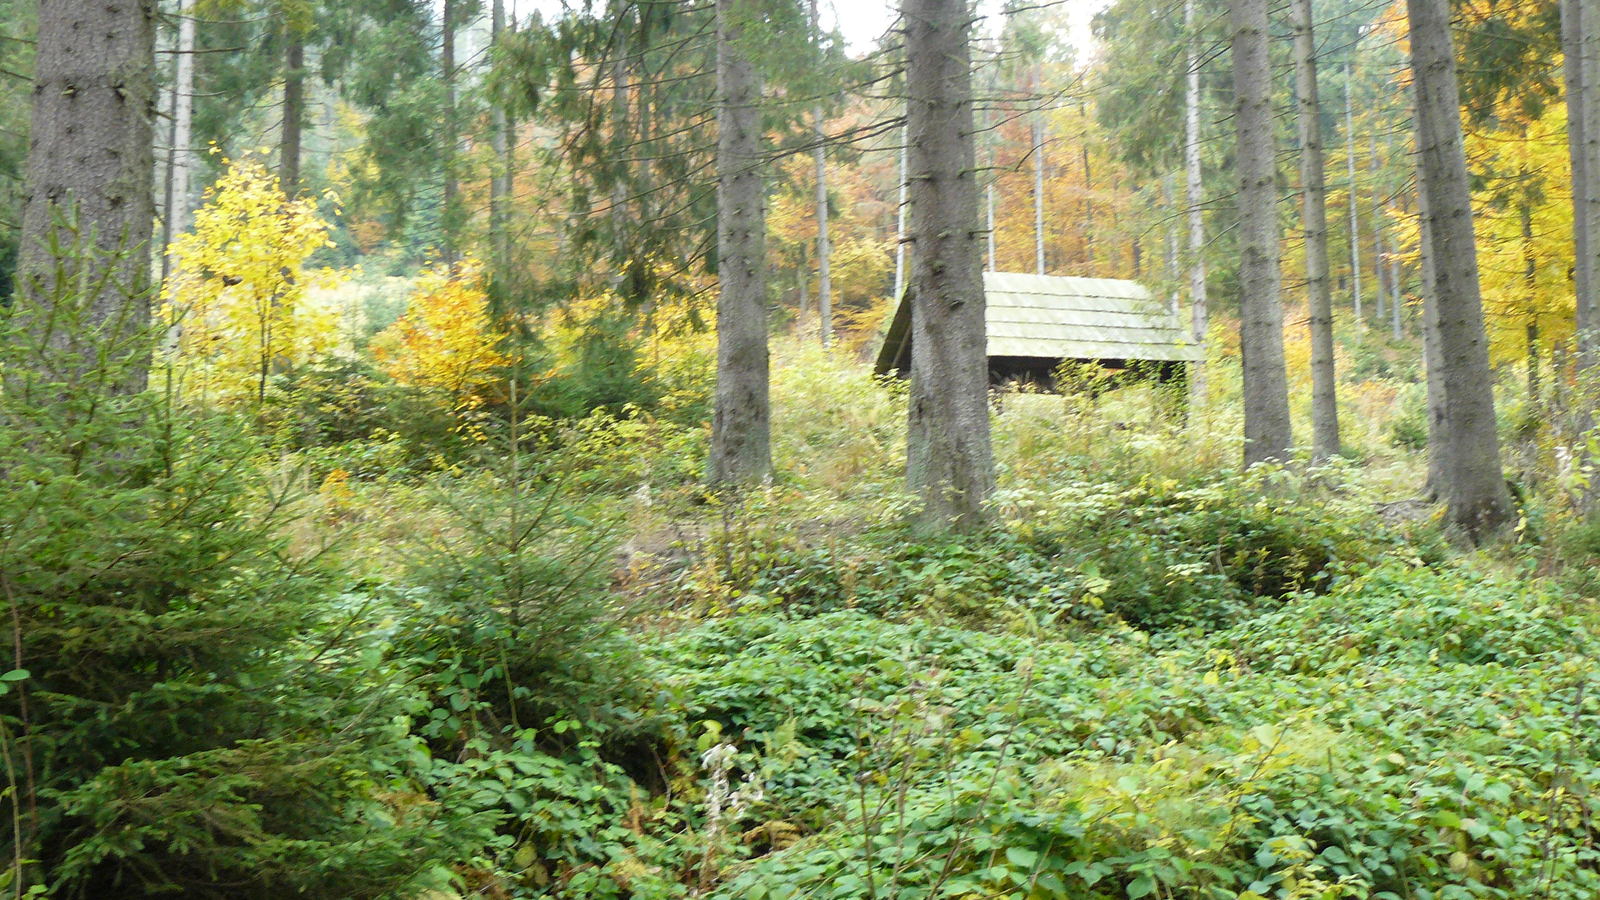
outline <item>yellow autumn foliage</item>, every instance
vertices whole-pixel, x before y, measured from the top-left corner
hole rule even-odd
[[[507,335],[495,328],[490,316],[481,263],[470,259],[453,268],[441,266],[426,270],[417,280],[404,314],[370,343],[371,352],[381,369],[401,384],[442,392],[454,398],[458,404],[471,406],[481,401],[481,389],[495,380],[495,370],[510,362],[500,347]]]
[[[274,177],[257,159],[228,161],[226,173],[207,189],[203,206],[195,213],[193,230],[174,239],[172,250],[176,263],[163,291],[163,320],[177,328],[175,363],[188,389],[211,401],[263,400],[271,373],[327,355],[339,343],[338,313],[308,300],[310,288],[330,285],[335,278],[328,270],[308,271],[306,261],[319,249],[329,245],[329,224],[319,216],[315,200],[286,198]]]
[[[1469,130],[1465,143],[1470,168],[1476,176],[1472,202],[1485,324],[1493,365],[1523,363],[1532,354],[1548,359],[1553,348],[1572,341],[1575,313],[1571,271],[1572,202],[1567,154],[1565,104],[1547,103],[1538,119],[1520,120],[1509,111],[1497,126]],[[1415,215],[1395,217],[1395,228],[1402,260],[1420,265],[1418,220]]]
[[[1547,356],[1551,347],[1572,340],[1575,322],[1575,299],[1569,272],[1571,266],[1572,208],[1564,103],[1550,103],[1538,119],[1526,122],[1508,121],[1499,128],[1474,130],[1467,135],[1466,146],[1476,171],[1489,174],[1475,199],[1477,245],[1485,316],[1492,361],[1498,364],[1527,358],[1530,335],[1535,339],[1533,351]]]

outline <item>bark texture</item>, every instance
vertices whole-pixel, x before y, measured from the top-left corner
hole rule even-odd
[[[1577,248],[1583,288],[1577,297],[1578,363],[1580,370],[1591,370],[1600,360],[1600,299],[1595,296],[1600,287],[1600,11],[1591,0],[1573,0],[1563,6],[1563,39],[1567,37],[1567,20],[1571,18],[1575,41],[1576,71],[1570,73],[1578,82],[1576,120],[1569,98],[1569,132],[1576,131],[1581,151],[1573,161],[1574,200],[1581,203],[1581,214],[1575,216],[1575,223],[1580,222],[1584,241]],[[1567,6],[1573,7],[1569,16]]]
[[[1585,218],[1590,187],[1587,172],[1585,98],[1589,86],[1585,84],[1583,58],[1584,0],[1560,0],[1565,100],[1568,119],[1568,140],[1574,216],[1573,236],[1575,253],[1573,274],[1576,300],[1576,325],[1580,336],[1592,326],[1593,306],[1592,290],[1594,266],[1588,249],[1593,238]]]
[[[1428,415],[1428,473],[1425,485],[1425,495],[1431,499],[1443,499],[1450,469],[1449,454],[1452,446],[1448,433],[1449,423],[1446,412],[1446,386],[1439,340],[1438,293],[1430,219],[1426,197],[1419,191],[1420,251],[1423,304],[1423,343]],[[1420,158],[1418,178],[1420,184]]]
[[[909,140],[907,128],[903,126],[901,130],[898,158],[898,196],[896,210],[896,239],[894,296],[897,303],[905,290],[907,271],[907,253],[908,247],[907,220],[909,208],[908,183],[908,168]]]
[[[193,139],[194,84],[195,78],[194,53],[196,46],[196,19],[194,13],[194,0],[182,0],[179,11],[179,31],[174,89],[173,138],[169,212],[171,234],[177,235],[187,231],[191,224],[193,212],[192,197],[192,173],[194,169]]]
[[[1323,460],[1338,454],[1341,450],[1337,408],[1332,309],[1327,240],[1326,195],[1324,173],[1324,151],[1321,127],[1311,0],[1292,0],[1290,7],[1294,36],[1298,134],[1301,143],[1299,158],[1311,352],[1313,444],[1313,459]]]
[[[121,369],[118,387],[132,392],[145,388],[150,343],[145,339],[150,313],[150,257],[154,215],[153,123],[158,94],[154,82],[154,0],[41,0],[38,7],[37,59],[32,100],[32,126],[24,182],[17,288],[19,324],[34,331],[39,341],[62,354],[61,369],[41,374],[68,380],[96,363],[97,354],[108,354]],[[68,255],[61,259],[52,245],[59,245]]]
[[[1283,319],[1280,298],[1280,247],[1276,203],[1277,197],[1271,97],[1267,0],[1231,0],[1232,53],[1237,141],[1236,164],[1239,175],[1241,322],[1245,447],[1245,465],[1287,458],[1292,440],[1282,335]]]
[[[303,37],[293,23],[285,25],[286,42],[284,62],[283,120],[281,130],[279,157],[279,175],[281,190],[291,198],[297,195],[301,188],[302,133],[306,107],[304,53]]]
[[[749,59],[740,52],[740,26],[749,14],[749,0],[717,0],[718,180],[718,361],[708,479],[714,485],[736,486],[762,482],[771,476],[769,387],[765,255],[765,194],[759,76]]]
[[[1476,539],[1501,527],[1512,511],[1501,468],[1476,256],[1469,183],[1463,146],[1455,58],[1451,39],[1448,0],[1407,0],[1411,40],[1411,59],[1416,95],[1420,185],[1431,244],[1439,361],[1443,381],[1446,455],[1441,484],[1451,522]]]
[[[911,269],[912,351],[908,436],[908,483],[922,498],[924,523],[934,527],[975,528],[985,520],[984,505],[995,484],[988,411],[985,305],[982,282],[982,234],[976,173],[970,47],[971,13],[965,0],[905,0],[911,231],[914,250]]]

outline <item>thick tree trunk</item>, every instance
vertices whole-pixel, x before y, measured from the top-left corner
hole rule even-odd
[[[923,522],[934,527],[974,528],[985,520],[984,504],[995,485],[989,425],[985,319],[969,42],[971,17],[966,0],[905,0],[904,13],[907,68],[909,159],[913,253],[911,285],[912,317],[912,364],[908,427],[908,483],[923,498]]]
[[[301,186],[302,131],[305,114],[304,53],[303,37],[293,23],[285,21],[286,48],[284,59],[284,84],[281,135],[279,153],[279,181],[284,194],[292,198],[300,192]]]
[[[491,106],[491,144],[494,157],[493,172],[490,185],[490,225],[494,275],[498,278],[504,276],[509,263],[509,208],[512,191],[511,129],[509,117],[501,104],[494,102]],[[493,0],[491,11],[491,47],[498,47],[503,40],[506,24],[504,0]]]
[[[1421,273],[1423,300],[1423,349],[1427,397],[1428,447],[1428,471],[1424,492],[1430,499],[1443,500],[1446,496],[1449,474],[1452,468],[1449,455],[1453,446],[1448,432],[1449,422],[1447,414],[1445,370],[1439,342],[1438,288],[1435,273],[1434,246],[1426,198],[1419,193],[1419,206]],[[1418,162],[1420,181],[1420,158]]]
[[[1236,99],[1237,165],[1239,180],[1241,319],[1241,347],[1245,425],[1245,465],[1287,458],[1292,440],[1282,335],[1283,323],[1280,295],[1280,244],[1276,204],[1277,196],[1271,96],[1267,0],[1231,0],[1232,60]]]
[[[1184,145],[1189,262],[1189,279],[1192,339],[1203,349],[1206,345],[1209,326],[1205,249],[1203,172],[1201,154],[1200,107],[1200,60],[1197,37],[1192,33],[1195,26],[1195,0],[1184,0],[1184,21],[1186,36],[1185,132]],[[1190,406],[1198,409],[1205,404],[1207,392],[1206,369],[1204,360],[1191,365],[1190,382]]]
[[[1499,528],[1511,514],[1510,503],[1501,469],[1487,344],[1484,327],[1467,168],[1464,154],[1448,0],[1408,0],[1413,78],[1416,87],[1420,185],[1428,218],[1436,287],[1439,358],[1443,371],[1448,463],[1443,485],[1451,521],[1475,539]]]
[[[445,265],[452,266],[457,262],[456,233],[459,227],[459,185],[456,170],[456,154],[459,137],[457,124],[456,45],[456,29],[457,19],[456,0],[443,0],[441,11],[441,42],[440,75],[444,86],[445,98],[441,159],[443,180],[441,221],[440,222],[441,258]]]
[[[717,0],[718,178],[718,366],[708,480],[714,485],[746,485],[765,481],[771,476],[769,382],[766,291],[764,154],[762,146],[761,81],[753,65],[741,49],[740,23],[750,17],[749,0]]]
[[[1311,352],[1313,442],[1313,459],[1321,461],[1341,452],[1337,407],[1331,293],[1329,279],[1324,161],[1316,69],[1311,0],[1292,0],[1290,5],[1294,36],[1298,131],[1301,145],[1299,164],[1302,187],[1302,208]]]
[[[39,360],[43,379],[69,381],[105,356],[111,361],[119,389],[135,393],[145,387],[149,362],[150,258],[154,216],[153,124],[158,97],[154,81],[154,0],[39,0],[31,135],[23,189],[17,288],[19,322],[61,357]],[[68,256],[58,259],[53,244],[67,249]]]

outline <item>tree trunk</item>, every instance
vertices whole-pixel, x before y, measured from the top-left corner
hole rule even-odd
[[[1436,287],[1439,358],[1443,372],[1448,464],[1443,485],[1451,521],[1474,539],[1498,529],[1510,515],[1510,502],[1501,469],[1487,344],[1484,327],[1467,170],[1463,146],[1455,61],[1451,38],[1448,0],[1407,0],[1413,80],[1416,87],[1420,185],[1429,219]]]
[[[1565,96],[1573,210],[1574,272],[1576,307],[1576,328],[1581,342],[1583,333],[1593,327],[1593,296],[1594,262],[1588,249],[1593,239],[1586,217],[1590,187],[1587,171],[1585,104],[1588,87],[1585,83],[1583,59],[1584,43],[1584,0],[1561,0],[1560,6]]]
[[[912,232],[915,250],[912,261],[912,369],[908,424],[908,483],[923,498],[922,522],[933,527],[975,528],[985,520],[984,504],[995,485],[989,425],[985,319],[969,41],[971,17],[966,0],[904,0]]]
[[[1543,417],[1540,408],[1541,391],[1540,386],[1538,313],[1536,304],[1538,263],[1534,245],[1534,235],[1531,200],[1525,195],[1518,208],[1521,232],[1524,267],[1523,275],[1525,295],[1523,306],[1529,319],[1525,328],[1526,340],[1527,398],[1532,408]],[[1520,172],[1520,181],[1525,186],[1533,183],[1533,174],[1525,165]],[[1527,127],[1524,123],[1521,138],[1525,143],[1528,139]]]
[[[1381,193],[1377,188],[1381,167],[1378,152],[1378,137],[1375,132],[1370,137],[1368,170],[1374,186],[1375,197],[1370,222],[1372,234],[1375,293],[1374,311],[1380,332],[1386,320],[1388,296],[1385,261],[1385,247]]]
[[[769,382],[766,293],[764,152],[762,147],[761,80],[741,46],[740,24],[751,15],[750,0],[716,0],[718,120],[717,171],[719,299],[717,309],[718,363],[708,480],[714,485],[745,485],[767,481],[771,476]]]
[[[1180,285],[1178,220],[1175,215],[1167,221],[1165,248],[1165,278],[1170,284],[1168,298],[1168,314],[1174,327],[1178,327],[1180,306]],[[1176,210],[1175,174],[1169,173],[1163,180],[1163,200],[1168,210]]]
[[[815,149],[817,233],[819,329],[822,347],[830,347],[832,342],[833,322],[830,261],[831,254],[826,166],[825,135],[822,106],[815,108],[817,145]]]
[[[985,189],[987,247],[987,271],[997,271],[997,237],[995,229],[996,201],[995,185],[992,180]]]
[[[1239,179],[1241,322],[1241,346],[1245,425],[1245,465],[1287,458],[1292,440],[1282,335],[1283,321],[1280,300],[1280,244],[1277,219],[1267,0],[1230,0],[1233,75],[1236,95],[1237,166]]]
[[[1452,443],[1448,434],[1449,422],[1447,414],[1445,370],[1439,342],[1438,288],[1435,272],[1435,253],[1426,197],[1419,192],[1419,224],[1422,290],[1423,296],[1423,349],[1427,397],[1428,441],[1428,471],[1424,494],[1431,499],[1441,500],[1445,498],[1451,464],[1449,459]],[[1418,159],[1418,179],[1420,184],[1420,159]]]
[[[1195,26],[1195,0],[1185,0],[1184,15],[1187,54],[1186,63],[1184,152],[1188,225],[1189,275],[1192,340],[1203,349],[1206,345],[1209,327],[1205,249],[1203,172],[1201,154],[1200,105],[1200,58],[1196,36],[1192,33]],[[1205,404],[1207,389],[1205,364],[1203,360],[1193,364],[1190,379],[1190,405],[1198,409]]]
[[[1030,117],[1030,127],[1033,149],[1033,191],[1036,273],[1042,275],[1046,273],[1044,224],[1045,220],[1044,205],[1045,158],[1044,153],[1044,126],[1041,112],[1035,109]],[[1040,68],[1036,63],[1032,74],[1034,102],[1038,103],[1042,93],[1042,77]]]
[[[453,266],[457,262],[456,235],[459,225],[459,186],[456,171],[456,152],[458,143],[455,29],[457,17],[456,0],[443,0],[441,11],[441,46],[440,71],[445,97],[441,160],[443,180],[440,228],[440,249],[442,262],[447,266]]]
[[[1093,187],[1091,163],[1088,142],[1084,141],[1081,148],[1081,159],[1083,171],[1083,184],[1084,192],[1083,199],[1084,217],[1083,246],[1085,270],[1083,274],[1089,277],[1094,276],[1094,206],[1092,194]],[[1080,117],[1087,127],[1088,117],[1086,101],[1080,100]]]
[[[1292,0],[1290,6],[1293,25],[1298,127],[1301,146],[1299,155],[1311,354],[1313,442],[1313,460],[1322,461],[1341,452],[1337,407],[1331,294],[1329,285],[1324,159],[1316,69],[1311,0]]]
[[[145,388],[149,364],[150,258],[154,216],[153,124],[157,101],[154,73],[154,0],[39,0],[31,132],[23,189],[17,286],[18,324],[32,331],[59,359],[40,358],[41,378],[69,382],[106,356],[118,389],[135,393]],[[63,247],[68,255],[59,259],[52,245]]]
[[[172,238],[189,230],[192,216],[193,122],[194,96],[194,54],[196,43],[196,21],[193,8],[194,0],[181,0],[178,12],[178,35],[174,81],[172,91],[172,123],[167,188],[164,247],[169,247]],[[171,255],[163,253],[162,277],[163,283],[170,271]]]
[[[821,343],[823,347],[830,347],[832,340],[833,324],[830,265],[831,259],[826,161],[826,131],[823,106],[819,103],[813,110],[816,146],[814,150],[815,174],[815,202],[818,227],[817,238],[818,268],[818,293]],[[820,27],[816,0],[811,0],[810,10],[812,34],[820,37]]]
[[[1345,88],[1346,150],[1347,164],[1350,262],[1352,285],[1353,313],[1357,330],[1365,330],[1360,252],[1359,247],[1359,220],[1357,202],[1358,193],[1356,177],[1353,113],[1353,68],[1348,61],[1345,66],[1346,83]]]
[[[284,84],[281,135],[279,154],[279,174],[280,186],[285,195],[293,199],[301,189],[302,132],[305,112],[304,61],[303,37],[296,24],[286,19],[284,26],[286,42],[284,62]]]
[[[1592,371],[1600,362],[1600,276],[1600,11],[1591,3],[1578,0],[1582,12],[1575,17],[1580,74],[1579,94],[1581,107],[1578,124],[1582,148],[1580,165],[1574,165],[1573,180],[1582,199],[1584,243],[1579,249],[1584,264],[1584,290],[1577,296],[1577,362],[1580,372]],[[1588,427],[1590,417],[1585,415],[1584,427]]]
[[[899,303],[905,288],[907,271],[907,218],[909,206],[908,189],[908,174],[909,132],[907,126],[902,126],[898,158],[898,200],[896,210],[895,277],[894,293],[895,301]]]
[[[1391,336],[1394,341],[1398,342],[1403,339],[1402,320],[1402,291],[1401,287],[1402,271],[1400,261],[1396,258],[1389,261],[1390,280],[1392,290],[1390,307],[1391,325]]]
[[[509,263],[509,208],[512,192],[511,130],[509,117],[501,104],[492,102],[490,111],[491,121],[491,142],[494,160],[490,186],[490,227],[494,277],[503,278]],[[491,47],[498,47],[503,40],[506,24],[504,0],[493,0],[491,11]]]

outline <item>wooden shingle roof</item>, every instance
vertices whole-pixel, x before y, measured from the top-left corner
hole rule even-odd
[[[988,272],[983,275],[986,304],[987,356],[1043,359],[1197,361],[1204,359],[1204,349],[1193,342],[1172,314],[1153,299],[1144,285],[1126,280]],[[909,367],[910,305],[903,297],[893,318],[875,367],[880,374]]]

